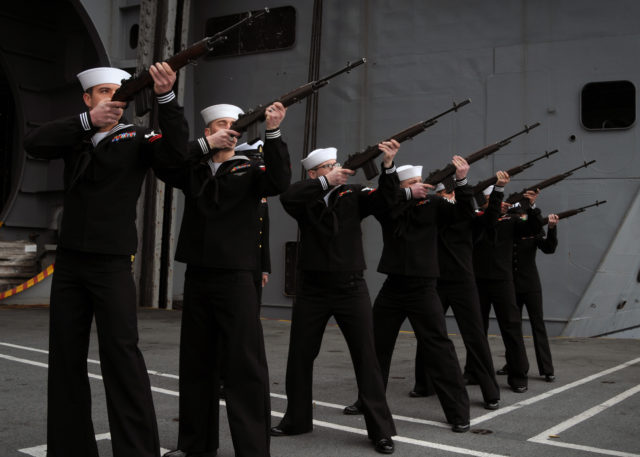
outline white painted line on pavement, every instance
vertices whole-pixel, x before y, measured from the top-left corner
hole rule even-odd
[[[561,433],[578,424],[587,420],[611,407],[640,392],[640,384],[596,406],[557,425],[544,431],[538,435],[531,438],[527,441],[538,443],[560,447],[575,449],[589,452],[622,457],[640,457],[640,454],[636,454],[587,446],[557,441],[557,438],[550,438],[550,435],[557,436]]]
[[[451,428],[451,425],[443,422],[433,421],[405,416],[397,415],[391,415],[396,420],[426,425],[429,425],[441,428]],[[313,404],[320,406],[336,409],[343,410],[345,407],[345,405],[336,404],[313,400]],[[287,400],[286,395],[273,393],[270,393],[271,397],[281,399]]]
[[[640,357],[594,374],[535,396],[506,407],[501,407],[500,409],[471,420],[471,425],[476,425],[499,416],[546,399],[563,392],[587,383],[599,378],[623,369],[640,362]]]
[[[0,346],[4,346],[12,348],[24,350],[34,352],[45,354],[49,354],[49,351],[30,347],[12,344],[10,343],[0,342]],[[180,378],[176,375],[160,372],[152,370],[147,370],[147,374],[163,377],[174,379],[178,379]],[[93,359],[87,359],[87,362],[91,364],[95,364],[99,365],[101,361]]]
[[[400,436],[394,436],[393,441],[400,442],[450,452],[478,457],[507,457],[502,455],[489,453],[431,442]],[[367,430],[316,420],[312,421],[316,426],[328,428],[366,436]],[[26,359],[22,359],[11,356],[0,354],[0,358],[41,367],[48,368],[47,364]],[[173,396],[178,396],[180,392],[151,387],[151,391]],[[283,417],[284,413],[272,410],[271,415],[277,417]],[[46,446],[44,446],[45,454],[28,454],[34,457],[46,457]],[[88,376],[94,379],[103,379],[100,375],[89,373]],[[33,449],[41,449],[42,445],[37,447],[19,451],[21,452]],[[226,406],[225,402],[221,400],[220,405]]]

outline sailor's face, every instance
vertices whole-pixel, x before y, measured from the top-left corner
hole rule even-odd
[[[90,91],[83,94],[83,98],[86,105],[89,109],[93,109],[96,106],[103,101],[110,101],[113,95],[118,88],[121,86],[117,84],[105,83],[107,84],[100,84],[92,87]]]
[[[205,129],[205,135],[207,136],[212,135],[221,130],[225,130],[230,129],[231,125],[235,122],[236,119],[228,117],[219,118],[212,121]]]
[[[421,181],[421,177],[418,176],[403,180],[399,183],[401,189],[402,188],[407,188],[414,184],[422,182]]]

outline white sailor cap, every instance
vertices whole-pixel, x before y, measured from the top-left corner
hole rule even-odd
[[[213,121],[217,119],[224,118],[232,118],[236,120],[238,119],[239,115],[244,114],[243,110],[235,105],[225,104],[216,104],[203,109],[201,112],[205,125],[209,125]]]
[[[402,181],[412,178],[417,177],[422,177],[422,166],[403,165],[396,169],[398,176],[399,180]]]
[[[435,192],[439,192],[445,190],[445,187],[443,183],[441,182],[437,184],[435,188]]]
[[[302,164],[307,171],[326,161],[331,160],[335,160],[337,157],[337,149],[334,147],[330,147],[328,148],[324,148],[316,149],[309,153],[307,157],[301,161]]]
[[[256,150],[262,147],[264,144],[262,140],[259,140],[252,144],[244,143],[243,143],[235,147],[235,152],[241,152],[245,151]]]
[[[492,192],[494,188],[494,185],[491,185],[489,186],[483,190],[483,195],[485,196],[489,196]]]
[[[110,67],[98,67],[89,69],[77,74],[77,76],[84,91],[85,91],[99,84],[114,84],[121,85],[122,81],[130,78],[131,74],[121,69]]]

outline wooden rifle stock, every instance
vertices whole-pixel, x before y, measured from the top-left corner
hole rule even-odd
[[[177,71],[188,64],[193,62],[202,57],[214,49],[215,45],[226,40],[227,38],[226,34],[248,21],[255,19],[269,12],[268,7],[261,13],[254,15],[249,11],[244,18],[220,32],[210,37],[206,37],[171,57],[166,61],[173,71]],[[136,116],[142,116],[151,109],[151,103],[149,94],[143,94],[144,90],[154,85],[153,80],[148,70],[144,70],[139,74],[135,75],[128,79],[123,81],[112,97],[111,101],[118,101],[129,102],[135,98],[136,102]]]
[[[259,105],[255,108],[248,111],[243,114],[231,125],[230,129],[241,133],[246,131],[254,125],[265,120],[266,109],[272,104],[279,101],[285,108],[302,100],[311,95],[321,88],[327,85],[331,79],[343,73],[349,73],[352,69],[366,63],[366,58],[362,58],[352,63],[349,63],[343,68],[326,77],[305,84],[271,102],[264,105]],[[251,144],[258,140],[257,135],[251,135],[257,138],[249,138],[248,142]]]
[[[576,171],[582,168],[585,168],[592,164],[596,162],[596,159],[591,161],[587,162],[586,161],[581,165],[568,171],[554,176],[522,190],[522,191],[511,194],[504,202],[512,204],[522,201],[524,198],[524,193],[531,190],[541,190],[545,188],[555,184],[565,179],[570,176]]]
[[[374,161],[382,152],[376,144],[366,147],[363,151],[349,155],[346,161],[342,166],[348,169],[355,170],[362,168],[368,180],[372,179],[380,173]],[[458,109],[470,103],[471,99],[466,99],[459,103],[453,103],[453,107],[431,118],[413,125],[402,131],[383,141],[395,140],[401,143],[407,140],[411,139],[437,123],[439,118],[451,112],[457,112]]]
[[[505,171],[510,177],[514,176],[533,166],[536,161],[546,158],[558,152],[558,149],[556,149],[551,151],[547,151],[541,156],[525,163],[509,169]],[[476,195],[482,193],[484,189],[490,186],[495,184],[497,181],[497,175],[479,182],[474,186],[473,190],[473,194]]]
[[[511,142],[512,139],[526,133],[540,125],[540,123],[536,123],[531,126],[524,125],[524,129],[513,135],[498,142],[488,146],[464,158],[469,165],[494,153]],[[443,181],[454,174],[456,170],[455,166],[452,164],[448,164],[442,169],[438,169],[431,172],[423,182],[427,184],[435,185]]]
[[[571,217],[579,213],[584,212],[588,208],[601,205],[607,202],[606,200],[602,201],[597,201],[593,204],[588,205],[558,213],[556,214],[560,220],[561,219]],[[548,216],[543,219],[543,226],[549,223]]]

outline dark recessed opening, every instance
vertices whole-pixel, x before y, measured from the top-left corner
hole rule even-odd
[[[294,7],[289,6],[270,8],[268,13],[252,20],[229,32],[225,41],[215,45],[214,49],[206,56],[209,58],[235,56],[280,50],[291,48],[295,43],[296,12]],[[210,18],[206,20],[205,31],[207,36],[211,36],[231,26],[245,17],[245,13]],[[264,10],[255,10],[252,14],[258,14]]]
[[[137,24],[133,24],[135,25],[132,25],[129,31],[129,45],[131,49],[136,49],[138,45],[139,29],[139,25]]]
[[[624,129],[630,128],[634,124],[636,116],[636,93],[634,84],[629,81],[590,82],[583,87],[581,95],[581,123],[586,130],[601,130]]]

